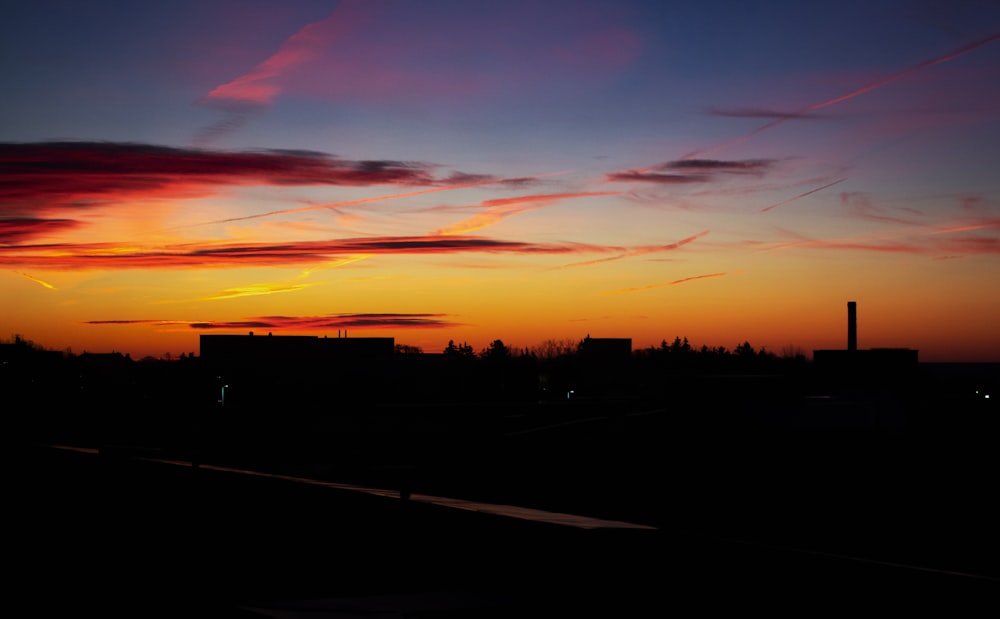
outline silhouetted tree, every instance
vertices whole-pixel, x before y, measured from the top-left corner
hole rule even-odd
[[[804,351],[801,347],[793,345],[786,345],[782,350],[781,357],[787,360],[801,361],[805,360],[806,356]]]
[[[687,337],[683,337],[683,342],[679,336],[674,338],[674,340],[670,347],[671,354],[672,353],[678,354],[683,353],[688,353],[692,350]]]
[[[481,351],[480,355],[481,359],[497,361],[510,359],[512,355],[511,352],[505,344],[500,339],[496,339],[486,348]]]
[[[455,344],[454,340],[449,340],[448,344],[443,352],[446,357],[458,359],[474,359],[476,356],[472,346],[464,342],[460,345]]]
[[[571,339],[548,339],[530,349],[534,356],[541,360],[550,360],[571,355],[579,351],[580,345],[579,341]]]

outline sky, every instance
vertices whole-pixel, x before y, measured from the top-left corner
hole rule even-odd
[[[982,0],[848,0],[836,3],[699,1],[179,0],[170,3],[38,1],[5,5],[0,41],[0,340],[21,337],[45,348],[73,352],[122,352],[136,359],[198,353],[201,333],[392,337],[396,342],[439,353],[451,340],[481,350],[498,339],[514,350],[592,337],[628,337],[636,350],[686,337],[693,346],[732,349],[743,342],[781,355],[847,347],[847,302],[857,302],[858,348],[906,347],[919,350],[920,361],[1000,361],[1000,3]]]

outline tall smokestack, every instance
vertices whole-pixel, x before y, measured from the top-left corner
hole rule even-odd
[[[852,301],[848,301],[848,337],[847,348],[849,351],[853,351],[857,350],[857,325],[856,302]]]

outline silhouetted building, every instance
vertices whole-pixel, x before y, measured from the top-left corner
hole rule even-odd
[[[632,338],[593,338],[588,335],[581,343],[579,351],[579,381],[574,391],[582,395],[603,395],[630,391],[634,378],[632,374]]]
[[[593,338],[588,335],[582,342],[580,350],[581,356],[585,362],[605,364],[629,363],[632,353],[632,338]]]
[[[344,396],[369,396],[381,389],[389,371],[395,349],[394,338],[359,338],[337,337],[256,335],[251,332],[247,335],[200,335],[201,360],[208,372],[216,376],[219,402],[225,406],[281,407],[294,406],[326,406],[334,400],[345,402]]]
[[[287,365],[307,365],[346,361],[359,361],[387,359],[393,355],[395,348],[394,338],[342,337],[333,338],[313,336],[275,336],[271,334],[260,336],[251,332],[247,335],[200,335],[200,355],[207,364],[228,367]]]
[[[852,301],[848,303],[848,319],[847,348],[843,350],[834,349],[813,351],[813,361],[816,369],[825,374],[874,381],[910,374],[918,368],[918,350],[906,348],[887,348],[857,349],[857,309],[856,302]]]

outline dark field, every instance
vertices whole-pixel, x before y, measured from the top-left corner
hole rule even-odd
[[[997,456],[989,426],[887,426],[795,428],[788,411],[756,411],[754,416],[674,414],[633,401],[600,406],[478,418],[475,423],[446,416],[381,417],[382,425],[350,426],[342,419],[310,420],[309,432],[294,426],[203,426],[195,439],[163,445],[97,445],[101,455],[16,444],[16,493],[9,522],[12,576],[8,603],[22,608],[20,616],[252,616],[250,608],[323,607],[325,613],[275,616],[384,616],[465,617],[693,615],[744,612],[807,616],[828,612],[884,612],[936,608],[953,616],[996,609],[1000,580],[995,492]],[[583,530],[347,491],[214,470],[211,463],[430,494],[493,501],[650,525],[656,529]],[[177,458],[176,464],[145,461],[140,457]],[[768,415],[784,416],[781,424],[761,422]],[[196,469],[186,465],[192,456],[204,465]]]

